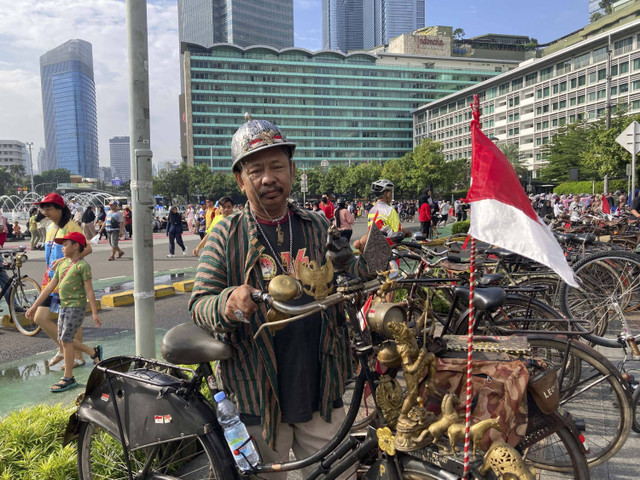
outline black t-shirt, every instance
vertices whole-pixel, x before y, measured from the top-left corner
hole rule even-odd
[[[277,363],[279,397],[283,423],[303,423],[311,420],[313,413],[320,409],[320,381],[321,373],[320,350],[320,340],[322,321],[322,315],[318,313],[291,323],[274,333],[274,344]],[[277,245],[277,226],[260,223],[260,226],[272,248],[279,254],[282,263],[287,269],[290,243],[289,238],[289,225],[286,221],[279,226],[284,235],[284,240],[281,246]],[[266,289],[270,280],[282,272],[269,245],[258,229],[258,239],[265,248],[260,259],[260,265]],[[303,262],[309,262],[309,247],[304,243],[299,218],[292,214],[293,249],[293,258]],[[315,299],[304,293],[301,298],[287,302],[292,305],[307,304]],[[242,415],[241,418],[246,425],[255,425],[260,423],[260,419],[254,416]]]
[[[640,213],[640,195],[638,196],[637,196],[633,199],[631,207],[632,210],[636,210],[636,212]]]

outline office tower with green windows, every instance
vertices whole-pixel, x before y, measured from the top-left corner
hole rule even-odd
[[[375,162],[401,157],[413,148],[412,109],[491,78],[518,65],[516,61],[427,56],[381,52],[375,53],[360,52],[348,55],[335,51],[312,52],[296,48],[278,50],[266,47],[243,47],[227,44],[206,48],[182,43],[185,77],[185,91],[181,98],[182,157],[189,165],[205,163],[214,170],[229,171],[231,163],[230,141],[234,132],[245,120],[245,112],[254,118],[271,120],[283,128],[291,140],[297,143],[296,162],[310,167],[320,165],[326,160],[329,164]]]

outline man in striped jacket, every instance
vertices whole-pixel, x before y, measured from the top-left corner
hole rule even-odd
[[[219,362],[216,373],[220,386],[235,403],[250,433],[254,436],[264,462],[287,462],[291,448],[298,459],[305,458],[318,451],[336,433],[345,417],[342,401],[344,383],[353,372],[344,314],[336,307],[292,323],[274,333],[265,328],[255,342],[253,336],[266,319],[266,306],[256,305],[249,297],[254,290],[266,290],[271,279],[282,273],[297,277],[299,264],[316,261],[319,266],[325,263],[327,233],[330,223],[324,216],[298,208],[287,202],[296,168],[292,158],[295,147],[275,124],[261,120],[250,120],[238,129],[232,140],[232,168],[238,184],[249,200],[243,210],[222,220],[212,230],[202,253],[190,304],[193,321],[234,347],[233,359]],[[365,277],[364,261],[353,259],[350,270],[357,276]],[[314,300],[306,294],[290,304],[303,304]],[[264,476],[271,479],[286,479],[286,473]]]

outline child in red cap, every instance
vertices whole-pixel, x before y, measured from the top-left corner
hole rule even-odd
[[[98,314],[96,298],[92,285],[91,269],[89,265],[81,256],[86,244],[86,237],[80,232],[70,232],[63,237],[54,239],[56,244],[61,244],[64,258],[56,268],[54,276],[51,281],[41,293],[35,303],[26,312],[27,318],[32,318],[36,310],[55,289],[59,286],[60,307],[58,319],[58,341],[62,342],[64,357],[64,375],[60,381],[51,387],[52,392],[62,392],[78,385],[73,375],[74,359],[74,348],[89,355],[97,363],[102,360],[102,347],[99,345],[94,348],[88,346],[73,338],[84,319],[87,299],[91,307],[93,318],[97,327],[101,327],[101,320]]]

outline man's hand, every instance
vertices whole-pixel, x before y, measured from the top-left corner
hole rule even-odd
[[[248,318],[256,312],[258,308],[256,304],[251,298],[251,293],[259,290],[247,285],[243,285],[234,289],[227,301],[224,313],[227,318],[241,322],[249,323]]]

